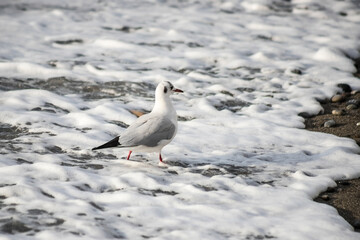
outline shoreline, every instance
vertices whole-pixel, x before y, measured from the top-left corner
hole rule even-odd
[[[305,129],[311,131],[321,132],[335,135],[341,137],[347,137],[353,139],[360,147],[360,105],[353,109],[349,106],[351,102],[360,103],[360,92],[354,92],[344,91],[343,87],[343,93],[339,94],[339,101],[335,101],[332,99],[320,102],[324,110],[324,112],[314,116],[304,116],[305,122]],[[333,188],[329,188],[320,194],[313,200],[319,203],[327,204],[335,208],[338,212],[349,224],[353,226],[355,232],[360,232],[360,178],[355,178],[357,179],[339,180],[335,181],[337,186]],[[334,125],[330,127],[325,127],[324,123],[332,120],[336,121]]]

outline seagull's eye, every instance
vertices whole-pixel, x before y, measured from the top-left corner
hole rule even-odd
[[[167,87],[164,87],[164,93],[167,93],[168,90]]]

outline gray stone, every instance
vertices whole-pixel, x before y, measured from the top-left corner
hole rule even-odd
[[[331,128],[329,127],[334,127],[336,124],[337,123],[333,120],[329,120],[324,123],[324,127]]]
[[[358,106],[354,104],[350,104],[346,106],[346,109],[349,110],[353,110],[358,108]]]
[[[360,106],[360,101],[356,99],[352,99],[348,101],[347,101],[346,105],[354,104],[355,105]]]

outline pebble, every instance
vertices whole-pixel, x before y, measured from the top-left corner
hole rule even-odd
[[[332,102],[340,102],[344,100],[344,96],[342,95],[336,94],[338,95],[334,95],[331,99]]]
[[[360,101],[355,99],[353,99],[349,100],[346,104],[347,105],[353,104],[359,106],[360,106]]]
[[[358,106],[354,104],[350,104],[346,106],[346,109],[349,110],[353,110],[358,108]]]
[[[329,195],[325,194],[321,196],[321,200],[322,199],[326,201],[330,200],[330,199]]]
[[[324,123],[324,127],[330,128],[331,127],[335,126],[336,124],[337,123],[333,120],[329,120]]]
[[[356,126],[360,126],[360,122],[359,121],[356,125]]]
[[[332,109],[332,114],[335,115],[342,115],[346,112],[342,109],[341,110],[339,109],[334,109],[333,111]]]

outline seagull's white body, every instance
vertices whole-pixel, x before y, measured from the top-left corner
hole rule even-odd
[[[171,92],[182,92],[181,90],[175,89],[170,82],[165,81],[158,84],[155,93],[155,103],[151,112],[140,117],[129,126],[121,135],[102,145],[93,149],[93,150],[110,147],[120,147],[129,149],[130,151],[127,160],[133,151],[146,152],[158,152],[159,154],[160,161],[162,161],[161,152],[162,148],[171,142],[175,136],[177,131],[177,115],[170,98]]]

